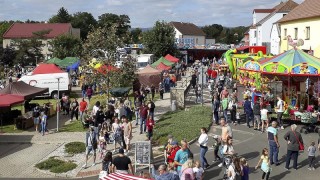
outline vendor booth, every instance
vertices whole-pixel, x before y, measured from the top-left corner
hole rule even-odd
[[[143,69],[138,71],[137,73],[139,81],[139,84],[146,87],[146,86],[150,86],[151,87],[152,85],[156,87],[158,87],[158,86],[161,81],[161,72],[163,71],[150,67],[152,66],[148,65]]]

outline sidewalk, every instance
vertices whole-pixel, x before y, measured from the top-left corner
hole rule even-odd
[[[95,176],[99,174],[101,170],[102,166],[101,162],[103,161],[99,158],[100,155],[97,151],[97,154],[96,165],[92,167],[89,165],[93,164],[93,156],[90,157],[88,161],[88,165],[89,167],[85,169],[83,168],[82,167],[76,177],[82,177]],[[162,114],[163,114],[171,110],[170,97],[170,93],[166,93],[164,94],[164,98],[165,99],[156,101],[155,104],[156,108],[155,109],[155,121],[159,120]],[[128,155],[132,161],[133,163],[134,161],[134,143],[138,141],[144,141],[148,140],[146,134],[140,134],[140,129],[139,131],[140,126],[135,126],[135,121],[132,122],[133,128],[133,132],[132,130],[133,137],[131,141],[131,150],[129,154]],[[113,144],[109,144],[108,143],[107,148],[108,151],[112,151],[114,146]],[[155,153],[154,156],[156,156]]]

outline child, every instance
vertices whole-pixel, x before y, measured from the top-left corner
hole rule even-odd
[[[308,148],[308,155],[309,165],[308,169],[311,170],[315,170],[314,166],[315,156],[316,149],[314,140],[312,143],[311,141],[311,144]]]
[[[262,124],[261,133],[265,132],[264,131],[264,124],[266,124],[266,128],[267,128],[269,124],[267,123],[269,122],[268,119],[268,109],[267,111],[266,106],[265,103],[262,107],[261,111],[260,109],[261,113],[261,118]]]
[[[203,177],[204,173],[203,175],[204,171],[203,169],[200,165],[200,162],[198,161],[195,162],[195,167],[193,169],[194,174],[195,172],[196,180],[203,180]]]
[[[268,180],[270,175],[271,168],[270,167],[270,160],[268,154],[268,150],[269,149],[265,148],[262,150],[262,154],[260,159],[256,167],[254,168],[257,169],[260,165],[261,163],[261,170],[263,171],[262,178],[263,180],[266,176],[266,180]]]
[[[236,115],[237,124],[240,124],[241,117],[240,116],[240,112],[241,111],[237,110]],[[235,125],[236,125],[236,124],[235,123]]]
[[[242,173],[241,180],[249,180],[249,167],[246,159],[245,158],[241,158],[240,160],[240,164],[242,168]]]
[[[99,134],[99,146],[100,158],[101,160],[104,156],[104,151],[106,150],[106,146],[105,135],[104,131],[101,130]]]
[[[151,116],[148,116],[146,124],[148,132],[148,140],[151,141],[151,138],[153,134],[154,122],[154,121]]]
[[[178,174],[175,167],[177,166],[173,163],[168,163],[168,167],[167,168],[169,173],[172,173],[178,175]]]
[[[218,155],[220,144],[221,146],[221,141],[220,141],[218,136],[216,135],[213,137],[215,141],[213,146],[214,152],[214,161],[212,162],[220,161],[221,159],[219,155]]]

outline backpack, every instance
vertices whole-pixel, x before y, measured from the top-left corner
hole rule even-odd
[[[152,106],[149,108],[154,109],[155,107],[155,105],[152,101],[150,105]]]

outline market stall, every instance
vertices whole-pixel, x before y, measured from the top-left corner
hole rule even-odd
[[[144,69],[140,70],[136,73],[138,76],[139,81],[140,85],[146,86],[150,86],[151,87],[152,85],[156,87],[158,86],[161,81],[161,73],[162,71],[151,67],[150,65],[147,65]]]

